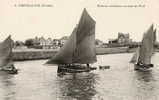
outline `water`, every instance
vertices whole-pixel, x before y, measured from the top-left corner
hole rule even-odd
[[[153,56],[152,61],[155,66],[150,72],[138,72],[133,70],[133,64],[128,64],[133,54],[124,54],[102,55],[98,56],[98,62],[92,66],[105,65],[110,65],[111,67],[110,69],[102,70],[96,70],[88,73],[72,74],[62,76],[58,76],[56,70],[57,72],[57,66],[50,66],[42,65],[48,60],[39,60],[31,61],[15,62],[15,66],[20,69],[19,74],[15,75],[8,75],[4,73],[0,72],[0,100],[159,100],[159,53],[157,53]]]

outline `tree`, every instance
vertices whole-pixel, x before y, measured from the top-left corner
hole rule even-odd
[[[34,40],[32,39],[27,39],[25,42],[25,46],[30,47],[32,47],[34,44]]]
[[[14,45],[17,46],[23,46],[25,44],[21,41],[15,41]]]

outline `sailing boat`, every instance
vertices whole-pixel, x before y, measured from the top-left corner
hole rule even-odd
[[[12,40],[10,35],[9,35],[6,40],[5,40],[1,43],[0,44],[0,71],[4,71],[11,74],[16,74],[17,72],[17,70],[14,66],[12,59],[12,54],[13,40]]]
[[[135,70],[147,70],[151,67],[153,67],[153,64],[151,64],[151,58],[154,51],[154,45],[156,38],[156,30],[153,30],[153,25],[151,25],[151,27],[146,31],[148,32],[144,33],[143,39],[141,43],[141,46],[137,49],[130,62],[135,64]]]
[[[75,27],[71,35],[68,40],[55,56],[48,61],[47,64],[57,64],[58,66],[58,72],[64,71],[69,72],[84,72],[89,71],[97,68],[93,67],[95,68],[89,66],[90,63],[94,63],[98,60],[96,58],[95,41],[95,25],[96,23],[88,13],[86,10],[87,9],[84,9],[78,25]],[[86,64],[87,66],[84,65]]]

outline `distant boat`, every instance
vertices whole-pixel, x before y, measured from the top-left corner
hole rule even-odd
[[[75,27],[69,39],[55,56],[49,60],[46,64],[58,64],[58,72],[64,71],[69,72],[85,72],[96,69],[95,67],[90,67],[89,65],[90,63],[94,63],[97,61],[96,57],[95,40],[95,25],[96,23],[91,17],[86,10],[87,9],[84,9],[78,25]]]
[[[154,51],[154,44],[156,40],[156,30],[153,30],[153,25],[151,25],[151,27],[146,31],[148,32],[144,33],[143,39],[141,43],[141,46],[137,49],[132,58],[130,62],[134,64],[135,64],[135,70],[147,70],[152,67],[153,67],[153,64],[151,64],[151,58]]]
[[[0,44],[0,71],[4,71],[10,74],[16,74],[17,72],[17,70],[14,66],[12,59],[12,54],[13,40],[12,41],[11,36],[8,36],[6,40],[5,40],[1,43]]]

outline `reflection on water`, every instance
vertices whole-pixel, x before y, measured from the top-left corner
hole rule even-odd
[[[83,73],[63,75],[57,75],[57,66],[46,66],[42,65],[48,60],[27,61],[19,62],[15,62],[15,66],[20,69],[19,74],[15,75],[8,75],[0,71],[0,100],[37,100],[35,99],[42,100],[159,100],[159,53],[156,53],[151,61],[154,63],[154,68],[148,72],[144,72],[134,71],[134,66],[128,62],[131,58],[132,54],[124,54],[104,55],[98,56],[98,62],[93,66],[104,65],[111,65],[110,69],[102,70],[97,70],[87,73]]]
[[[136,72],[136,77],[139,81],[144,82],[142,83],[154,81],[154,77],[153,76],[152,71],[144,71],[146,72],[142,71],[136,71],[135,74]]]
[[[1,87],[0,92],[0,100],[4,100],[2,99],[7,100],[14,100],[15,99],[14,95],[15,93],[14,88],[11,87],[15,85],[13,80],[12,80],[14,76],[10,75],[8,75],[5,73],[0,73],[0,89]],[[1,98],[2,97],[4,98]]]
[[[80,74],[73,74],[66,77],[65,76],[59,81],[60,91],[61,93],[59,94],[62,94],[62,97],[59,98],[65,98],[65,100],[67,96],[68,100],[72,99],[71,98],[76,98],[76,100],[82,100],[84,98],[86,100],[92,100],[93,97],[96,93],[95,86],[94,86],[96,83],[95,76],[96,78],[95,74],[91,73],[84,73]],[[72,97],[70,98],[68,97]]]
[[[141,100],[158,100],[157,97],[158,99],[156,92],[157,92],[156,89],[157,88],[154,77],[153,76],[153,72],[151,71],[145,72],[141,72],[137,71],[136,73],[135,71],[136,75],[135,73],[137,81],[135,85],[137,85],[136,90],[136,98],[140,99]]]

